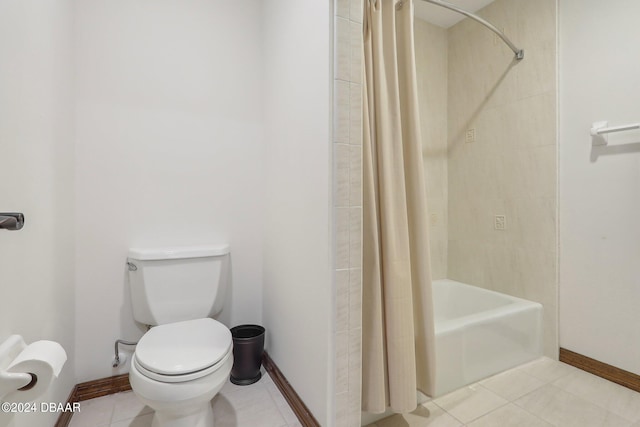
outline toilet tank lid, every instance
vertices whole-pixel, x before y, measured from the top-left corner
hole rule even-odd
[[[191,246],[175,247],[147,248],[129,248],[128,258],[138,260],[157,260],[174,259],[197,258],[226,255],[230,252],[230,248],[228,244],[220,244],[216,245]]]

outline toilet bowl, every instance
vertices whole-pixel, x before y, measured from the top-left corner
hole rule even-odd
[[[223,386],[229,377],[233,362],[233,349],[231,333],[226,326],[210,318],[204,318],[160,325],[149,330],[140,340],[133,355],[129,377],[133,392],[145,404],[155,410],[152,427],[212,427],[214,423],[211,401]]]

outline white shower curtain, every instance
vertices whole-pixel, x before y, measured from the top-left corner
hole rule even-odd
[[[413,30],[413,0],[364,0],[364,26],[365,76],[363,94],[363,318],[362,342],[363,366],[362,407],[366,412],[381,413],[390,406],[394,412],[408,412],[416,409],[416,389],[432,395],[435,369],[433,310],[427,226],[427,213],[416,84]]]

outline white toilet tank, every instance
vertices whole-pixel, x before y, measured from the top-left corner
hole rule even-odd
[[[222,310],[229,277],[229,245],[220,245],[185,247],[155,248],[130,248],[127,262],[134,319],[141,323],[149,325],[157,325],[214,316]]]

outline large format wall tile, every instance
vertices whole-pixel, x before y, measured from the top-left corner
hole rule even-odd
[[[557,213],[556,68],[556,17],[555,0],[497,0],[478,12],[509,36],[517,46],[525,50],[525,59],[514,62],[513,53],[487,29],[478,25],[470,26],[464,20],[449,29],[448,140],[448,276],[456,280],[539,302],[544,305],[544,352],[551,357],[557,357]],[[506,229],[496,230],[495,215],[505,215]],[[468,130],[475,131],[475,141],[469,143],[465,138]]]

